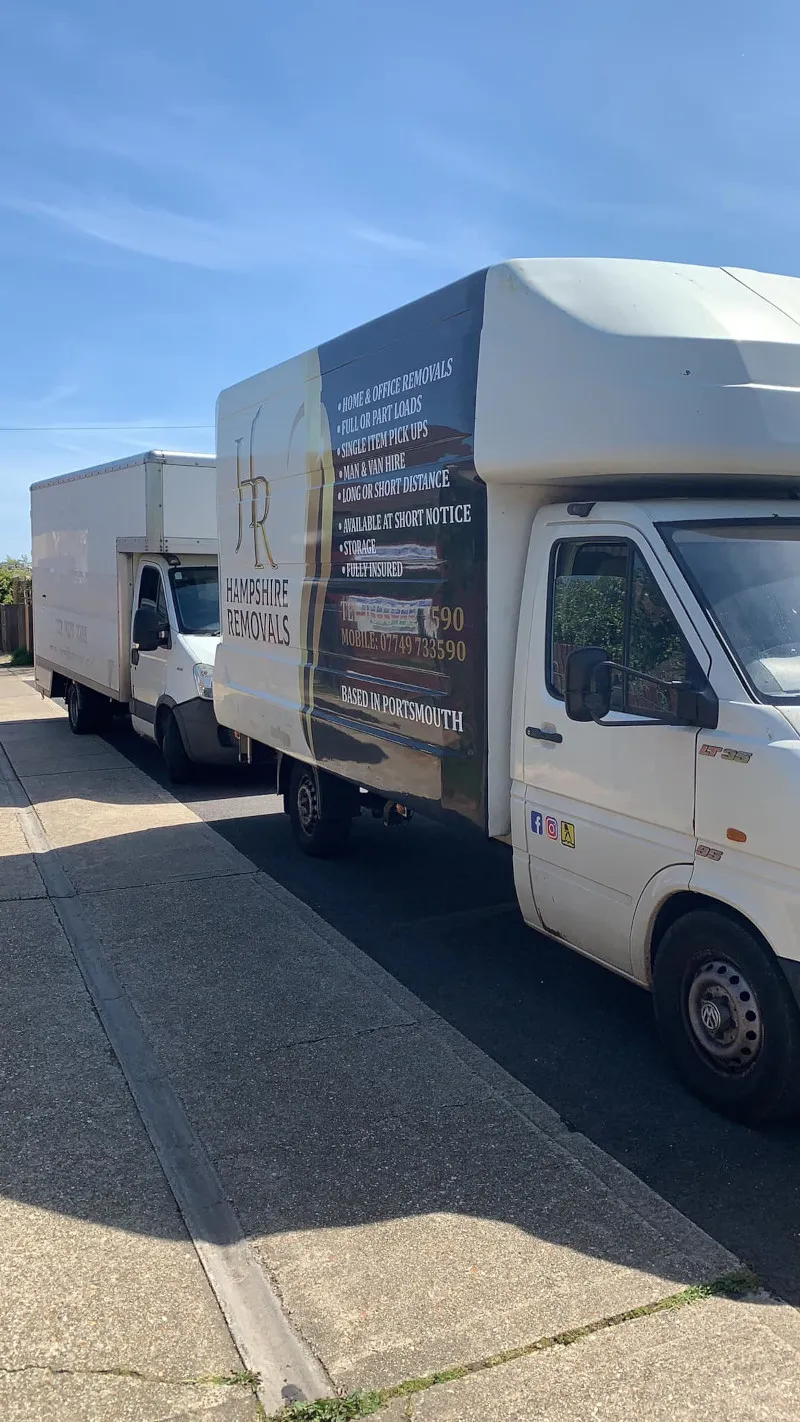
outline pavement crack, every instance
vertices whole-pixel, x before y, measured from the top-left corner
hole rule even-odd
[[[122,1378],[146,1383],[166,1386],[221,1387],[244,1387],[254,1390],[260,1383],[259,1375],[249,1371],[191,1376],[172,1376],[160,1373],[151,1373],[125,1366],[93,1367],[72,1366],[68,1367],[44,1363],[31,1363],[13,1366],[0,1364],[0,1376],[15,1376],[41,1373],[53,1376],[110,1378]]]
[[[411,1399],[415,1394],[560,1347],[568,1347],[600,1332],[618,1327],[638,1319],[694,1305],[714,1297],[745,1298],[761,1290],[760,1279],[747,1269],[741,1269],[701,1285],[690,1286],[678,1292],[623,1312],[597,1319],[553,1335],[546,1336],[494,1355],[402,1382],[380,1390],[355,1392],[346,1396],[330,1397],[315,1401],[290,1404],[272,1417],[268,1422],[356,1422],[360,1418],[372,1416],[389,1403],[402,1398]]]
[[[155,889],[160,890],[168,886],[186,883],[205,882],[220,879],[252,878],[256,876],[254,870],[223,869],[217,872],[198,874],[177,875],[163,880],[148,880],[141,883],[125,883],[97,889],[83,888],[75,895],[82,900],[90,900],[133,890]]]
[[[344,1029],[337,1031],[333,1031],[310,1037],[299,1037],[272,1047],[264,1047],[262,1053],[264,1059],[286,1053],[298,1048],[326,1044],[331,1042],[357,1040],[378,1034],[382,1032],[407,1031],[421,1027],[418,1022],[411,1020],[407,1022],[389,1021],[365,1028]]]

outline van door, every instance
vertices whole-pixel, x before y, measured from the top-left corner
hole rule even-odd
[[[643,723],[626,727],[569,721],[563,699],[565,663],[571,650],[590,645],[604,647],[609,659],[665,680],[701,679],[710,662],[651,549],[627,528],[592,524],[579,533],[574,519],[559,525],[544,523],[534,530],[533,565],[542,569],[534,599],[527,674],[523,760],[527,837],[533,897],[542,922],[551,933],[625,973],[631,970],[630,936],[634,911],[647,882],[661,869],[677,863],[693,864],[696,729],[675,725],[646,725],[646,716],[670,714],[670,694],[630,676],[615,673],[611,721],[641,716]]]
[[[144,563],[140,568],[133,611],[148,606],[155,610],[158,618],[160,644],[157,650],[148,652],[132,649],[131,654],[131,679],[132,693],[131,716],[134,729],[143,735],[155,740],[155,722],[157,705],[167,686],[167,661],[171,645],[171,637],[167,598],[161,570],[156,566]]]

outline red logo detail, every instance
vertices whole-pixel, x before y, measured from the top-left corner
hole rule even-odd
[[[558,823],[555,818],[548,816],[545,821],[546,836],[553,840],[557,840],[559,836]]]

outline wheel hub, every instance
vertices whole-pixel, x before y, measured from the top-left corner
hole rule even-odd
[[[297,793],[297,805],[299,822],[303,830],[307,833],[311,833],[319,818],[317,791],[315,781],[309,774],[301,779]]]
[[[687,1003],[689,1022],[697,1044],[721,1068],[728,1071],[741,1071],[752,1065],[762,1047],[763,1025],[759,1004],[751,986],[736,966],[729,961],[718,959],[706,962],[695,975],[689,987]]]

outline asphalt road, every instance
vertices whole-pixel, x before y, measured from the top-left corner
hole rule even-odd
[[[692,1099],[673,1079],[657,1039],[648,994],[524,927],[515,903],[510,852],[504,846],[458,837],[420,818],[390,831],[364,815],[354,826],[351,852],[336,861],[311,861],[295,848],[278,800],[244,775],[207,772],[201,783],[174,792],[234,846],[299,897],[584,1133],[744,1260],[774,1292],[800,1307],[800,1125],[757,1132],[723,1120]],[[161,785],[167,783],[158,752],[126,729],[112,737],[117,748]]]

